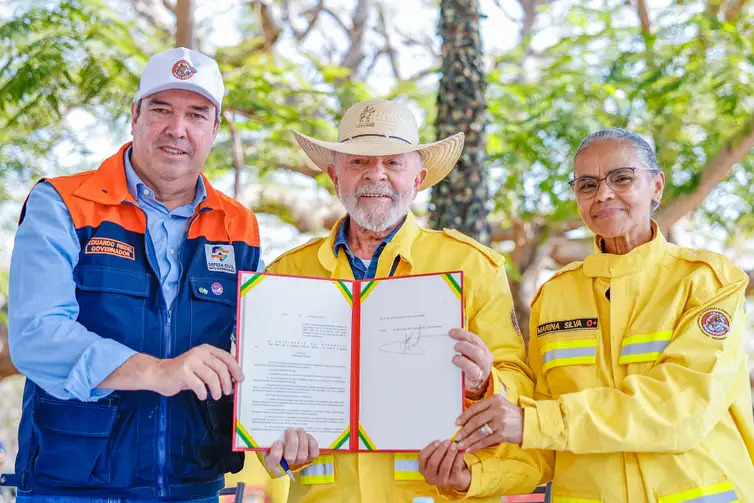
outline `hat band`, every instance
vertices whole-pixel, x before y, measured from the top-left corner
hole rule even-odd
[[[362,134],[356,135],[345,139],[340,141],[340,144],[357,138],[364,137],[379,137],[383,138],[394,139],[402,141],[411,145],[414,145],[410,141],[401,137],[378,134]]]

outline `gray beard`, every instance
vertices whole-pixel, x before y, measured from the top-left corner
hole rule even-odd
[[[382,232],[391,228],[407,215],[414,195],[412,190],[399,195],[391,191],[393,199],[390,206],[387,210],[377,209],[372,209],[359,205],[359,193],[373,192],[384,192],[384,186],[376,184],[361,186],[356,192],[346,193],[341,190],[340,186],[336,187],[338,195],[348,214],[353,221],[366,230],[374,232]]]

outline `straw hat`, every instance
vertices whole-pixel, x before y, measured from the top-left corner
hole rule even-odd
[[[334,152],[355,155],[378,156],[395,155],[415,151],[419,153],[423,162],[423,168],[427,170],[427,175],[419,190],[427,189],[442,180],[454,166],[461,154],[464,142],[464,133],[458,133],[442,140],[426,144],[420,144],[417,119],[406,106],[395,102],[382,100],[368,100],[357,103],[346,110],[340,123],[338,142],[330,142],[311,138],[292,129],[296,141],[316,167],[324,171],[334,162]]]

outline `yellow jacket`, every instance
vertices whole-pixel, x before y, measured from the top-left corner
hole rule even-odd
[[[495,358],[491,391],[501,393],[503,384],[509,399],[515,402],[520,394],[531,396],[533,385],[531,372],[526,365],[524,344],[513,323],[513,305],[501,255],[454,230],[434,231],[420,228],[410,212],[404,224],[384,249],[379,258],[376,277],[387,277],[396,257],[400,257],[394,276],[460,270],[464,271],[465,306],[468,329],[485,340]],[[543,460],[537,451],[528,452],[516,446],[503,446],[465,455],[472,474],[472,481],[467,495],[438,489],[425,483],[418,469],[418,456],[392,453],[324,454],[298,472],[297,482],[290,485],[289,502],[371,503],[410,502],[416,496],[431,496],[437,501],[476,497],[475,501],[499,502],[501,493],[518,494],[531,492],[541,479]],[[267,268],[271,273],[345,279],[354,279],[345,253],[334,254],[333,245],[342,220],[336,224],[328,237],[316,239],[281,256]]]
[[[668,243],[653,223],[656,238],[622,256],[597,252],[582,262],[568,265],[542,286],[532,304],[529,359],[536,376],[535,399],[521,398],[525,412],[523,447],[554,450],[553,503],[608,503],[754,502],[754,425],[743,341],[745,325],[743,303],[748,277],[724,257],[711,252],[686,249]]]

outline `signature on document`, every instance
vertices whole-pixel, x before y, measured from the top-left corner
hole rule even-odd
[[[388,353],[394,353],[406,355],[421,356],[427,353],[422,346],[422,341],[426,341],[427,338],[440,337],[448,337],[447,334],[422,334],[422,327],[418,327],[415,333],[408,333],[404,335],[399,339],[382,345],[378,350]]]

